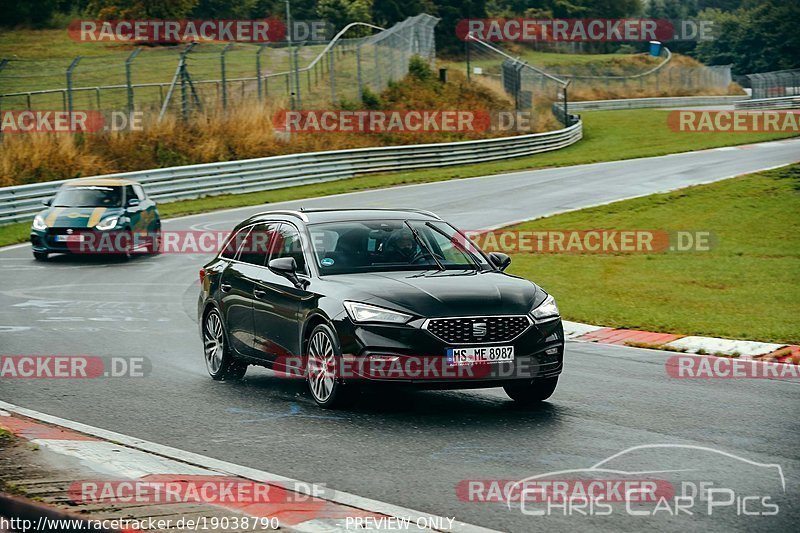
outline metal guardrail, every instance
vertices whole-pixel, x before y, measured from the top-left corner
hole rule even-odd
[[[225,194],[234,194],[270,190],[286,187],[349,178],[363,174],[470,164],[514,158],[558,149],[571,145],[582,138],[582,123],[579,119],[574,125],[555,131],[508,137],[446,143],[381,147],[294,154],[228,162],[195,165],[104,175],[98,177],[111,178],[128,178],[142,183],[151,197],[162,202]],[[0,224],[29,220],[42,208],[42,201],[52,196],[66,180],[0,188]]]
[[[663,97],[605,100],[589,101],[570,101],[568,105],[570,111],[608,110],[644,108],[662,108],[686,106],[727,105],[733,105],[737,102],[746,101],[747,96],[702,96],[680,97]]]
[[[792,96],[788,97],[769,98],[748,100],[734,103],[735,110],[762,109],[776,110],[789,109],[800,109],[800,96]]]

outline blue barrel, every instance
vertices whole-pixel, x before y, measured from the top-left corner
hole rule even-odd
[[[656,57],[660,56],[662,47],[662,43],[659,41],[654,41],[649,41],[650,49],[650,55]]]

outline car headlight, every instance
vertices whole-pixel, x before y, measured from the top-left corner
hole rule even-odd
[[[542,303],[534,309],[532,310],[531,314],[534,319],[539,321],[556,318],[560,315],[559,310],[554,298],[549,294]]]
[[[345,301],[344,305],[351,319],[355,322],[381,322],[399,324],[405,323],[412,318],[410,315],[367,304],[355,302]]]
[[[101,230],[108,230],[112,229],[116,227],[120,216],[113,216],[105,219],[99,222],[95,227],[96,229]]]
[[[48,226],[45,222],[44,218],[40,215],[36,215],[33,220],[33,224],[32,225],[33,229],[41,231],[46,230]]]

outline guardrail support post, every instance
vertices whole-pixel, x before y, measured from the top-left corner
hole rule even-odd
[[[132,83],[131,65],[133,61],[140,52],[142,48],[136,48],[128,57],[125,62],[126,87],[127,89],[127,104],[129,117],[132,116],[134,109],[134,95]]]
[[[76,56],[73,60],[67,69],[66,74],[66,78],[67,86],[66,90],[67,94],[67,110],[70,116],[73,110],[72,80],[72,75],[74,70],[81,59],[81,56]]]

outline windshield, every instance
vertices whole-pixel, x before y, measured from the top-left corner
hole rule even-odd
[[[79,187],[67,187],[60,190],[56,195],[51,205],[61,207],[120,207],[122,204],[122,187],[92,186],[81,186]]]
[[[491,268],[482,253],[467,239],[451,226],[442,222],[433,222],[394,220],[352,221],[309,225],[309,230],[317,263],[322,275],[391,271],[450,270],[462,269],[482,270]]]

